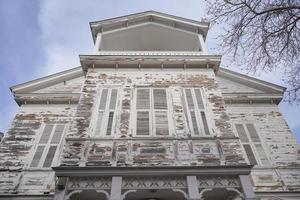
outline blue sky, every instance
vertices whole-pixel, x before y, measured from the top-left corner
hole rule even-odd
[[[7,132],[11,122],[18,109],[17,105],[14,101],[9,88],[11,86],[57,72],[79,66],[79,54],[91,53],[93,47],[92,43],[92,39],[89,26],[89,22],[149,10],[153,10],[192,19],[199,20],[206,17],[205,10],[204,1],[194,0],[87,0],[78,0],[74,1],[58,0],[32,0],[28,1],[18,0],[0,0],[0,70],[0,113],[0,132]],[[280,109],[297,138],[298,142],[300,141],[300,106],[291,106],[287,103],[280,103]],[[212,27],[206,42],[211,53],[218,53],[217,42],[215,38],[221,31],[221,27]],[[256,77],[267,81],[285,86],[281,79],[281,73],[279,71],[266,74],[263,73]],[[233,66],[231,69],[241,72]]]

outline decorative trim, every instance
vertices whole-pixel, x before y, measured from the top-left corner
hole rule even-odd
[[[66,196],[66,198],[64,199],[68,200],[69,200],[69,199],[73,194],[77,194],[82,192],[84,190],[75,190],[71,192]]]
[[[92,177],[111,176],[164,176],[167,174],[170,176],[178,176],[178,174],[191,175],[205,175],[209,174],[220,175],[249,175],[251,171],[252,165],[245,165],[241,166],[187,166],[165,167],[80,167],[68,166],[52,167],[58,177],[62,176],[75,177],[85,177],[90,176]]]

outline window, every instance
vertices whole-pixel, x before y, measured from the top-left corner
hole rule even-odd
[[[185,97],[187,104],[187,115],[189,123],[189,126],[193,136],[209,136],[210,132],[208,124],[204,106],[203,99],[200,88],[186,88],[185,90],[184,88]]]
[[[167,93],[166,88],[137,88],[136,91],[136,132],[136,136],[165,136],[169,135],[168,108],[167,97]]]
[[[105,88],[101,90],[101,94],[100,94],[98,110],[96,122],[95,131],[94,135],[97,136],[112,136],[114,133],[114,126],[116,117],[116,111],[118,96],[118,88],[108,89]]]
[[[49,168],[52,164],[56,154],[57,151],[58,153],[59,146],[61,142],[63,134],[65,128],[65,124],[45,124],[43,131],[38,143],[33,157],[31,162],[30,167]]]
[[[269,161],[266,155],[260,139],[258,134],[255,128],[254,124],[250,123],[243,124],[241,123],[236,123],[235,126],[237,132],[248,159],[250,164],[255,165],[270,165]]]

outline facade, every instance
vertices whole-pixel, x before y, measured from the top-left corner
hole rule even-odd
[[[94,51],[89,55],[79,55],[82,66],[11,87],[20,109],[13,121],[12,126],[1,142],[0,153],[0,199],[53,199],[57,200],[98,199],[121,200],[154,199],[158,200],[265,199],[300,199],[300,158],[297,143],[278,108],[285,88],[218,67],[222,56],[208,54],[204,41],[207,35],[209,24],[151,11],[90,23],[91,30],[94,41]]]

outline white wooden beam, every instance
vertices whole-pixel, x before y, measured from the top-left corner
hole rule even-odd
[[[111,191],[110,196],[110,200],[122,200],[121,190],[122,184],[122,177],[120,176],[113,176],[112,179]]]
[[[204,39],[202,34],[198,34],[200,48],[204,55],[205,53],[205,55],[208,54],[208,52],[205,44]]]
[[[101,41],[102,37],[102,33],[98,33],[96,39],[94,47],[94,53],[97,53],[100,49]]]

